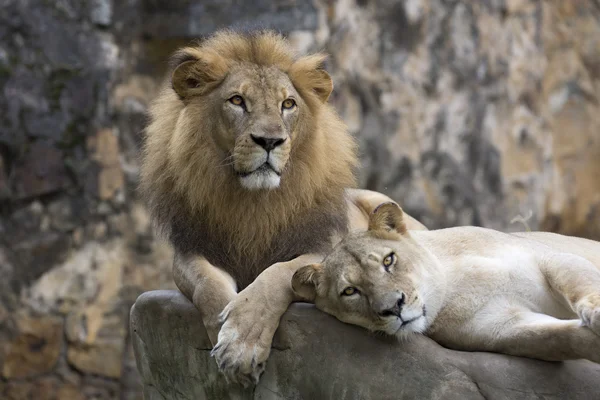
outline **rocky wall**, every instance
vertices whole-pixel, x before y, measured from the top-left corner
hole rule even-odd
[[[146,110],[164,73],[168,55],[180,45],[223,26],[270,27],[284,31],[301,51],[324,49],[332,55],[327,64],[336,85],[331,100],[361,144],[360,186],[388,193],[430,228],[472,223],[507,230],[524,229],[521,224],[510,224],[515,215],[530,216],[529,227],[600,239],[600,9],[594,0],[551,1],[513,0],[460,1],[422,0],[386,0],[244,1],[238,0],[170,1],[148,0],[3,0],[0,15],[0,327],[0,399],[138,399],[141,394],[127,330],[128,310],[139,293],[152,289],[173,287],[170,276],[171,248],[154,236],[146,211],[136,195],[139,148]]]

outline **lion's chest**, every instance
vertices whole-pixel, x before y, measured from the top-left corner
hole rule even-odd
[[[255,229],[255,236],[251,232],[227,232],[221,229],[221,224],[210,224],[202,218],[197,218],[194,224],[189,221],[181,221],[177,224],[173,224],[173,233],[170,238],[178,251],[202,255],[212,264],[228,272],[236,281],[238,288],[242,289],[249,284],[264,270],[274,263],[288,261],[303,254],[312,253],[327,253],[330,249],[332,235],[345,233],[347,229],[347,212],[342,206],[333,212],[331,210],[317,209],[308,211],[294,223],[286,227],[272,228],[268,235],[263,234],[270,227],[262,225],[260,216],[255,216],[256,224],[247,229]]]

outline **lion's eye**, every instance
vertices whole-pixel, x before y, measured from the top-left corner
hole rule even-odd
[[[229,100],[231,103],[237,106],[242,106],[244,105],[244,101],[242,97],[238,95],[232,96]]]
[[[351,296],[359,293],[358,289],[357,289],[353,287],[346,287],[342,293],[342,295],[347,296]]]
[[[394,263],[395,259],[395,254],[393,253],[389,253],[383,260],[383,264],[386,269],[388,268]]]
[[[285,109],[292,109],[296,104],[296,103],[293,99],[287,98],[289,99],[284,100],[282,104],[282,108]]]

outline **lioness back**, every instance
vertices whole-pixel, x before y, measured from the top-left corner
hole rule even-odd
[[[482,257],[489,256],[497,256],[497,251],[505,251],[508,246],[516,246],[528,252],[532,252],[544,255],[550,253],[569,253],[583,257],[595,265],[600,269],[600,242],[582,238],[547,232],[528,232],[506,233],[482,227],[461,226],[430,231],[426,234],[421,236],[433,249],[438,248],[447,250],[439,254],[460,255],[475,254]],[[420,232],[415,232],[414,235],[420,235]]]
[[[514,235],[536,241],[544,244],[556,251],[566,253],[571,253],[576,254],[585,258],[600,268],[600,242],[583,238],[576,237],[547,232],[522,232],[514,234]]]

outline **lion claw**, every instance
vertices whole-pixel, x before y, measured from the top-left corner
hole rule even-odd
[[[220,349],[221,346],[222,345],[218,344],[214,346],[210,353],[210,356],[213,357],[214,357],[216,352]]]
[[[222,327],[218,337],[218,342],[211,351],[211,356],[215,358],[218,367],[220,371],[226,378],[228,383],[238,383],[245,387],[257,384],[266,367],[266,361],[270,352],[270,340],[264,340],[264,334],[268,334],[272,331],[259,324],[254,324],[249,326],[246,324],[234,324],[233,320],[229,319]],[[242,326],[244,330],[241,332],[235,327]]]
[[[215,358],[219,369],[225,376],[229,383],[238,383],[246,387],[258,383],[261,375],[265,369],[265,362],[259,362],[255,354],[257,345],[248,346],[243,343],[237,343],[235,344],[223,345],[213,350],[212,354]],[[253,354],[249,357],[247,357],[248,354]]]

